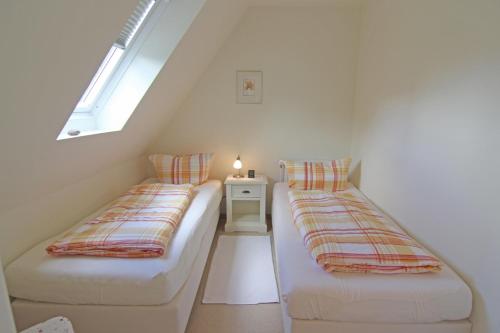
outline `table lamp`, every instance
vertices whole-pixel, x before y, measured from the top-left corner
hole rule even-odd
[[[242,163],[240,159],[240,157],[238,154],[237,158],[233,164],[233,168],[238,170],[238,174],[234,174],[233,177],[236,178],[242,178],[243,176],[241,174]]]

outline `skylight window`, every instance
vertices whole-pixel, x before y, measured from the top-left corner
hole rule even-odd
[[[122,29],[118,37],[110,48],[86,89],[81,96],[67,122],[57,138],[59,140],[83,136],[122,130],[124,126],[189,27],[206,0],[138,0],[138,4]]]
[[[114,46],[112,46],[91,82],[89,86],[86,90],[78,103],[76,107],[75,112],[90,112],[96,101],[99,94],[105,86],[112,74],[113,74],[114,70],[119,63],[125,50]]]
[[[82,113],[88,113],[92,112],[98,100],[120,63],[127,48],[145,21],[155,4],[155,0],[141,0],[122,30],[118,38],[107,54],[73,112]]]

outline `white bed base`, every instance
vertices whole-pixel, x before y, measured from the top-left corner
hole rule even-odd
[[[76,333],[112,333],[116,332],[125,333],[181,333],[185,331],[201,279],[218,223],[221,209],[217,208],[206,223],[210,223],[206,233],[203,238],[200,250],[193,264],[192,270],[185,283],[171,302],[162,305],[144,306],[83,305],[74,305],[39,302],[17,299],[12,304],[17,329],[21,330],[55,316],[64,316],[70,319]]]
[[[472,325],[469,320],[445,321],[433,323],[362,323],[333,321],[296,319],[289,316],[283,298],[280,302],[282,315],[284,331],[286,333],[357,333],[365,332],[374,333],[471,333]],[[287,182],[287,175],[284,160],[279,160],[280,172],[280,182]],[[277,253],[275,253],[276,261],[278,261]],[[277,272],[279,276],[279,270],[277,267]],[[278,289],[279,287],[279,278],[278,280]]]
[[[434,323],[406,323],[402,324],[380,323],[360,323],[316,320],[303,320],[290,318],[285,312],[283,304],[282,307],[284,332],[287,333],[365,333],[471,333],[471,322],[467,320],[451,321],[446,321]]]

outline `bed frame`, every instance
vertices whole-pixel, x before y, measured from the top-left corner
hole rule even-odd
[[[469,320],[450,321],[446,321],[435,323],[415,324],[367,323],[360,323],[314,320],[302,320],[290,318],[286,313],[283,313],[283,321],[285,333],[349,333],[358,333],[362,332],[377,333],[470,333],[472,325]],[[282,311],[284,311],[282,305]]]
[[[209,226],[202,240],[199,252],[193,264],[192,270],[185,283],[174,298],[168,304],[148,306],[123,306],[101,305],[74,305],[39,302],[17,299],[13,301],[12,306],[17,328],[21,330],[53,317],[62,315],[70,319],[76,333],[110,333],[114,332],[127,333],[159,333],[181,333],[185,331],[201,279],[218,223],[221,208],[217,208],[212,214],[209,220]]]
[[[358,333],[362,332],[377,333],[471,333],[472,325],[469,319],[453,321],[445,321],[434,323],[424,323],[420,324],[404,323],[362,323],[333,321],[296,319],[289,316],[283,298],[280,301],[284,331],[286,333]],[[287,175],[284,160],[279,160],[280,174],[280,182],[287,182]],[[278,287],[280,290],[279,271],[279,266],[276,268],[278,276]],[[275,252],[276,262],[280,261],[276,252]]]
[[[280,174],[280,182],[284,182],[287,181],[287,175],[285,165],[285,161],[283,160],[279,160]]]

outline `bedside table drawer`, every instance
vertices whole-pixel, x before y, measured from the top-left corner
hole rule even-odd
[[[259,198],[261,195],[261,186],[259,185],[232,185],[231,189],[232,195],[232,197],[237,198]]]

